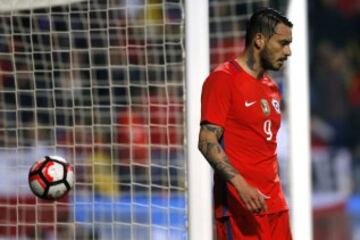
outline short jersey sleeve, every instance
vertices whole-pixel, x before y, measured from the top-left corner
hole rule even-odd
[[[225,72],[219,71],[215,71],[208,76],[203,85],[201,99],[201,122],[207,122],[218,125],[224,127],[226,119],[230,105],[231,99],[231,75]]]

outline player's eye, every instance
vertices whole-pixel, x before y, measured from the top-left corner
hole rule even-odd
[[[290,45],[291,42],[287,40],[282,40],[281,39],[280,44],[284,47],[288,45]]]

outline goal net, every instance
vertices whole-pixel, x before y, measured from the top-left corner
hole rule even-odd
[[[210,0],[209,3],[210,13],[209,11],[210,19],[209,18],[210,26],[210,52],[211,68],[213,68],[217,65],[234,58],[240,54],[244,48],[245,44],[245,34],[247,21],[254,11],[260,8],[269,6],[269,0],[258,0],[244,1],[228,0],[222,1]]]
[[[186,195],[184,119],[184,37],[183,0],[166,1],[154,0],[142,1],[60,0],[1,1],[0,17],[0,174],[0,239],[186,239]],[[74,165],[76,179],[74,188],[67,197],[55,202],[40,201],[31,194],[27,181],[28,170],[35,161],[49,154],[62,156]]]

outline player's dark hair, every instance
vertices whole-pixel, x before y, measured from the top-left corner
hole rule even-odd
[[[274,9],[270,8],[264,8],[254,13],[251,17],[249,21],[247,27],[245,43],[248,47],[257,33],[261,33],[265,36],[269,38],[275,33],[275,28],[278,23],[282,23],[289,27],[292,27],[293,25],[288,19],[288,18],[283,15],[278,11]]]

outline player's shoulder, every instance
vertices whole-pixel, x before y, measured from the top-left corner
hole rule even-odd
[[[236,74],[236,72],[231,61],[227,61],[223,63],[216,66],[212,72],[213,73],[219,73],[219,72],[224,74],[232,76]]]
[[[211,91],[215,89],[217,90],[221,89],[223,91],[231,91],[232,86],[233,84],[234,74],[229,67],[227,62],[226,62],[219,65],[211,71],[211,72],[208,76],[203,84],[203,88],[208,90],[212,89]]]
[[[211,72],[207,80],[213,81],[220,80],[224,82],[230,82],[235,78],[236,74],[236,73],[232,67],[231,64],[231,62],[224,62],[224,63],[217,65]]]

